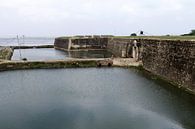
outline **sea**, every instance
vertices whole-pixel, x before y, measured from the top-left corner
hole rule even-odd
[[[16,46],[20,45],[24,46],[41,45],[50,45],[54,44],[54,42],[55,38],[53,37],[18,37],[20,38],[14,37],[0,37],[0,46]]]

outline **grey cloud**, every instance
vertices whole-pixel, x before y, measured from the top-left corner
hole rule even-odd
[[[195,18],[192,16],[195,12],[193,6],[195,3],[193,0],[160,0],[156,1],[152,0],[103,0],[36,0],[0,0],[0,17],[1,21],[0,26],[0,35],[21,34],[29,35],[34,36],[50,36],[48,35],[57,36],[63,35],[86,34],[107,34],[124,35],[128,35],[141,29],[146,31],[152,34],[179,34],[184,33],[191,30],[194,26],[194,22]]]

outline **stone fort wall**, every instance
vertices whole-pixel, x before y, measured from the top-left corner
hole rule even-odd
[[[82,37],[76,38],[78,37],[74,37],[70,38],[56,38],[54,44],[55,47],[58,48],[66,50],[83,49],[105,49],[107,48],[108,38],[104,37]]]
[[[145,69],[168,80],[172,82],[176,83],[179,85],[189,89],[195,91],[195,41],[189,41],[169,40],[159,40],[145,39],[140,40],[143,49],[142,54],[142,60],[144,69]]]
[[[116,39],[114,38],[109,40],[108,45],[108,49],[120,57],[122,57],[123,53],[123,52],[127,55],[124,57],[136,57],[135,54],[135,48],[138,50],[138,60],[141,60],[143,64],[143,68],[150,72],[178,85],[186,88],[195,92],[195,41],[170,40],[151,39]],[[136,48],[133,42],[136,40],[137,42]]]
[[[115,55],[115,57],[119,57],[136,58],[137,61],[141,60],[143,63],[143,68],[152,73],[156,75],[158,75],[165,79],[184,87],[195,92],[195,41],[189,41],[171,40],[149,39],[138,39],[118,38],[108,38],[102,42],[100,40],[94,44],[98,45],[99,43],[100,45],[105,47]],[[63,46],[63,42],[60,39],[60,45],[58,45],[59,47]],[[66,43],[65,48],[68,43],[68,39],[64,43]],[[58,44],[58,40],[56,40],[55,44]],[[78,42],[78,39],[75,41]],[[89,42],[92,43],[92,41]]]

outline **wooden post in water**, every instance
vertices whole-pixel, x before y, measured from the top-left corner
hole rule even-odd
[[[136,60],[138,60],[139,54],[139,50],[137,45],[137,41],[135,39],[133,42],[133,58]]]
[[[22,60],[22,58],[20,46],[19,36],[17,34],[17,41],[19,49],[19,52],[20,60]]]

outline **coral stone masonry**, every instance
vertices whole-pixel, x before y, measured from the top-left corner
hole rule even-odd
[[[68,48],[74,49],[91,48],[101,48],[106,49],[112,52],[115,57],[132,58],[137,61],[142,61],[144,69],[167,80],[172,83],[177,84],[177,85],[195,93],[195,41],[186,40],[177,40],[155,39],[133,38],[126,38],[104,37],[105,38],[100,37],[92,38],[94,37],[86,38],[78,38],[72,37],[74,38],[57,38],[55,41],[55,47],[61,49],[68,50]],[[71,47],[67,47],[72,43]]]
[[[166,80],[195,94],[195,41],[191,40],[182,40],[164,39],[142,38],[140,37],[128,38],[108,36],[76,36],[74,37],[64,37],[56,38],[55,41],[54,46],[41,46],[41,48],[48,47],[54,47],[54,48],[66,51],[72,51],[105,50],[109,51],[113,54],[112,57],[107,60],[104,57],[100,62],[97,58],[90,62],[88,59],[83,60],[73,59],[74,64],[70,61],[54,61],[51,63],[47,61],[35,62],[29,62],[27,60],[25,64],[23,61],[17,62],[9,61],[11,58],[13,53],[13,49],[20,49],[17,47],[0,47],[0,66],[2,70],[10,69],[37,68],[47,68],[80,67],[99,66],[103,65],[108,66],[137,66],[135,67],[142,65],[142,68]]]
[[[143,66],[146,70],[150,71],[155,74],[159,75],[168,80],[176,83],[179,85],[195,91],[195,41],[190,41],[170,40],[159,40],[143,39],[139,41],[142,43],[143,50],[142,54],[143,56],[142,58]]]

